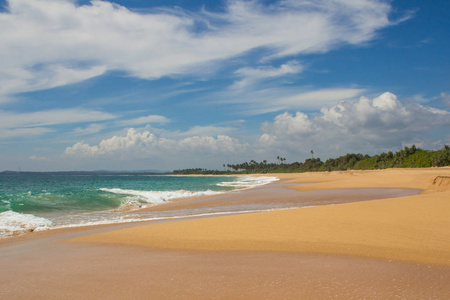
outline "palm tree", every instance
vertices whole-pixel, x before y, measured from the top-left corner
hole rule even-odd
[[[312,159],[314,159],[314,151],[312,149],[310,152],[312,156]]]

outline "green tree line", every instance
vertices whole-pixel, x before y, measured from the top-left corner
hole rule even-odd
[[[276,163],[269,163],[265,160],[258,162],[254,160],[238,164],[223,164],[224,170],[210,170],[199,168],[176,170],[172,172],[175,174],[230,174],[243,173],[247,174],[256,173],[296,173],[326,171],[351,170],[369,170],[391,168],[412,168],[435,167],[450,166],[450,148],[447,144],[441,149],[436,151],[419,149],[414,145],[410,147],[405,147],[401,150],[394,153],[390,151],[386,153],[384,152],[378,155],[371,156],[367,155],[350,153],[336,158],[329,158],[324,162],[319,158],[309,158],[302,162],[285,163],[286,159],[278,156]],[[315,153],[311,149],[311,154]]]

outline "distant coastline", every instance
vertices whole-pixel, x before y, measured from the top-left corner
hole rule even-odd
[[[125,175],[123,176],[130,175],[163,175],[172,174],[171,171],[146,170],[142,171],[108,171],[104,170],[94,171],[13,171],[8,170],[0,172],[0,175],[17,175],[21,174],[32,175],[44,175],[42,174],[51,175],[111,175],[118,176]]]
[[[116,176],[149,175],[226,175],[252,174],[287,173],[324,172],[354,170],[372,170],[394,168],[420,168],[441,167],[450,166],[450,146],[446,145],[441,150],[424,150],[413,145],[410,147],[406,147],[394,153],[390,151],[371,156],[367,154],[356,153],[351,153],[335,158],[329,158],[325,162],[318,158],[314,158],[314,151],[311,150],[312,157],[300,162],[285,163],[286,158],[278,156],[276,163],[270,163],[266,160],[259,162],[252,160],[251,161],[237,164],[223,164],[224,170],[202,168],[198,167],[174,170],[118,170],[70,171],[15,171],[9,170],[1,171],[0,175],[16,175],[20,174],[35,175],[40,175],[44,174],[51,175],[112,175]]]
[[[217,175],[232,174],[254,174],[277,173],[294,173],[317,172],[356,170],[370,170],[394,168],[425,168],[450,166],[450,148],[447,144],[441,150],[424,150],[412,145],[394,153],[390,151],[386,153],[372,156],[352,153],[341,156],[337,158],[329,158],[324,162],[319,158],[314,158],[314,151],[311,150],[312,158],[307,159],[303,162],[299,162],[285,163],[286,159],[278,156],[276,163],[269,163],[265,160],[258,162],[254,160],[238,164],[226,164],[223,171],[198,168],[175,170],[172,174],[213,174]]]

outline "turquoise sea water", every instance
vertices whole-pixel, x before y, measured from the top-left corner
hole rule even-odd
[[[135,213],[139,208],[152,205],[157,205],[173,199],[217,194],[237,189],[247,188],[271,182],[275,178],[267,177],[195,177],[173,176],[154,176],[132,175],[128,176],[76,175],[30,174],[23,173],[12,175],[0,175],[0,236],[9,236],[32,230],[39,230],[55,228],[82,226],[98,224],[128,222],[178,216],[171,212],[161,213]],[[194,211],[190,212],[174,212],[180,214],[202,214],[208,211]]]

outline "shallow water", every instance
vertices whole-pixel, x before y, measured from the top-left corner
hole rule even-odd
[[[171,201],[175,199],[214,195],[261,185],[277,180],[273,177],[238,177],[226,176],[222,177],[148,176],[135,175],[131,176],[106,176],[94,175],[80,176],[76,175],[32,174],[23,174],[17,175],[0,175],[0,236],[9,236],[32,230],[42,230],[51,228],[74,227],[101,224],[120,223],[180,216],[180,214],[196,214],[215,213],[216,211],[200,210],[173,212],[131,213],[130,211]]]

